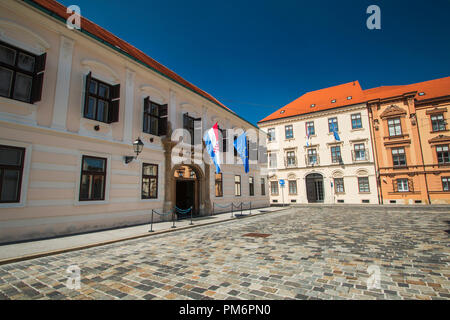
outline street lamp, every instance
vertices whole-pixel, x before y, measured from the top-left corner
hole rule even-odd
[[[134,151],[136,154],[136,156],[125,156],[125,163],[127,164],[137,158],[137,156],[141,153],[144,146],[144,144],[139,137],[133,142],[133,147]]]

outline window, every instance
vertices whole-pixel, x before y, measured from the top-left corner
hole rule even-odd
[[[144,99],[143,131],[143,132],[158,136],[162,136],[167,134],[167,104],[163,105],[160,105],[153,102],[148,97]]]
[[[393,166],[406,166],[406,158],[405,151],[403,147],[398,147],[400,148],[392,148],[391,153],[392,151]]]
[[[222,152],[227,152],[227,130],[225,129],[219,129],[221,128],[217,129],[221,132],[222,136]]]
[[[153,164],[149,164],[143,163],[142,172],[142,190],[141,199],[157,199],[158,195],[158,165]]]
[[[314,147],[313,149],[308,149],[307,154],[307,158],[308,164],[316,164],[317,162],[317,151]]]
[[[296,161],[295,152],[293,151],[288,151],[286,154],[287,158],[286,156],[286,165],[289,166],[294,166],[296,165]]]
[[[254,196],[254,179],[253,177],[249,177],[249,194],[250,196]]]
[[[450,191],[450,177],[444,177],[440,178],[442,179],[442,185],[443,191]]]
[[[340,163],[342,161],[341,156],[341,151],[340,146],[333,146],[335,147],[331,147],[331,153],[332,163]]]
[[[187,130],[189,132],[191,141],[190,140],[191,145],[194,145],[197,136],[195,134],[197,131],[200,135],[201,133],[201,118],[193,118],[186,113],[184,114],[183,115],[183,129]]]
[[[81,178],[79,199],[80,201],[105,200],[106,164],[106,159],[97,157],[83,156],[82,159]]]
[[[358,181],[359,191],[361,193],[366,192],[370,192],[369,184],[369,180],[368,177],[358,177]]]
[[[0,96],[29,103],[34,103],[41,100],[43,80],[46,58],[46,54],[38,56],[0,41]]]
[[[339,130],[338,125],[337,118],[335,117],[333,118],[329,118],[328,121],[329,131],[331,134],[334,130],[333,129],[333,125],[336,129],[337,132]]]
[[[402,134],[401,123],[400,118],[396,118],[394,119],[389,119],[388,122],[388,126],[389,136],[401,136]]]
[[[85,102],[84,113],[84,117],[90,119],[106,123],[111,123],[119,121],[120,84],[115,85],[113,86],[92,77],[91,72],[86,77]]]
[[[433,132],[438,131],[442,131],[446,130],[446,124],[442,114],[437,114],[439,115],[431,115],[432,130]]]
[[[271,194],[274,195],[278,195],[278,181],[271,181]]]
[[[216,173],[215,176],[215,196],[218,197],[222,197],[223,195],[223,178],[222,173]]]
[[[291,180],[287,183],[289,184],[289,194],[292,195],[298,194],[297,193],[297,181],[295,180]]]
[[[261,195],[265,195],[265,179],[263,178],[261,178]]]
[[[409,188],[408,179],[396,179],[397,189],[398,192],[409,192]]]
[[[366,157],[365,146],[362,142],[362,144],[355,144],[354,147],[354,160],[357,161],[361,161],[366,160]]]
[[[352,114],[351,117],[352,129],[357,129],[362,128],[362,125],[361,114],[359,113],[355,114]]]
[[[270,153],[269,156],[269,168],[276,168],[277,166],[277,154],[275,153]]]
[[[314,122],[312,121],[308,122],[306,122],[306,131],[308,136],[315,135],[315,131]]]
[[[344,185],[344,179],[342,178],[334,178],[335,193],[343,193],[345,192]]]
[[[239,175],[235,175],[235,196],[241,196],[241,176]]]
[[[271,128],[269,129],[268,130],[268,140],[269,142],[274,141],[275,141],[275,128]]]
[[[293,137],[293,127],[292,125],[289,125],[285,126],[285,138],[288,139],[292,139]]]
[[[22,148],[0,145],[0,203],[13,203],[20,202],[21,189],[24,161],[25,149]]]
[[[447,145],[438,145],[440,146],[436,146],[436,148],[438,163],[441,164],[450,163],[449,154],[449,146]]]

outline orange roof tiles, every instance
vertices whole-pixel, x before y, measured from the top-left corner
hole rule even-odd
[[[416,101],[421,101],[438,97],[450,96],[450,77],[438,79],[407,85],[385,86],[364,90],[362,90],[358,81],[343,84],[324,89],[309,92],[278,110],[260,121],[258,123],[274,120],[331,109],[352,105],[378,99],[384,99],[401,95],[412,92],[416,92],[415,97]],[[421,92],[425,92],[422,96],[417,94]],[[346,100],[350,95],[353,99]],[[336,99],[335,103],[330,102],[334,99]],[[316,106],[311,107],[312,103]]]
[[[211,95],[185,80],[174,72],[156,61],[138,49],[124,41],[98,25],[83,17],[81,17],[81,24],[82,30],[88,32],[111,45],[119,48],[123,52],[138,60],[153,69],[194,92],[215,103],[231,112],[235,113],[228,108]],[[71,15],[67,13],[67,8],[63,5],[53,0],[23,0],[26,2],[32,4],[37,4],[46,10],[66,20]]]

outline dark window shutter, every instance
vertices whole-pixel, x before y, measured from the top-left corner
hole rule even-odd
[[[44,77],[44,73],[42,72],[38,74],[36,74],[33,76],[33,80],[31,96],[31,101],[29,102],[34,103],[40,101],[42,96],[43,81]]]
[[[35,73],[39,73],[44,71],[45,70],[46,62],[46,53],[45,53],[41,55],[36,57],[35,64]]]
[[[166,104],[164,105],[160,105],[158,113],[159,113],[158,126],[158,136],[163,136],[167,134],[167,129],[168,109],[168,105]]]
[[[236,147],[234,143],[237,139],[237,136],[234,136],[233,144],[234,148],[234,156],[237,156],[238,152],[237,154],[237,150]]]
[[[35,64],[35,68],[34,72],[33,79],[32,89],[30,102],[33,103],[40,101],[42,97],[42,91],[43,85],[44,73],[46,62],[46,53],[36,57]]]
[[[116,84],[118,85],[111,86],[110,98],[112,101],[110,102],[110,106],[108,112],[108,123],[112,123],[120,121],[119,120],[119,113],[120,99],[119,101],[120,95],[120,84]]]
[[[92,74],[90,71],[89,74],[86,75],[85,92],[84,112],[84,115],[86,115],[88,106],[89,98],[89,91],[90,83],[92,78]]]
[[[150,99],[151,98],[148,97],[144,98],[144,102],[143,119],[143,131],[147,133],[149,133],[148,122],[148,118],[145,114],[149,112],[150,104]]]
[[[119,110],[120,100],[115,100],[111,102],[110,105],[108,112],[108,123],[118,122],[119,120]]]
[[[224,129],[220,132],[222,132],[223,144],[223,152],[227,152],[227,133],[226,129]]]
[[[111,86],[111,95],[110,99],[112,100],[119,99],[120,97],[120,84],[116,84],[118,85]]]
[[[186,129],[188,128],[188,119],[189,121],[188,116],[186,112],[184,115],[183,113],[183,128]]]

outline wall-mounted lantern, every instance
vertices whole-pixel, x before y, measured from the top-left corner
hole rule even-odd
[[[136,154],[136,156],[126,156],[124,157],[126,165],[132,161],[137,158],[137,157],[142,151],[144,144],[139,137],[133,142],[133,147],[134,151]]]

